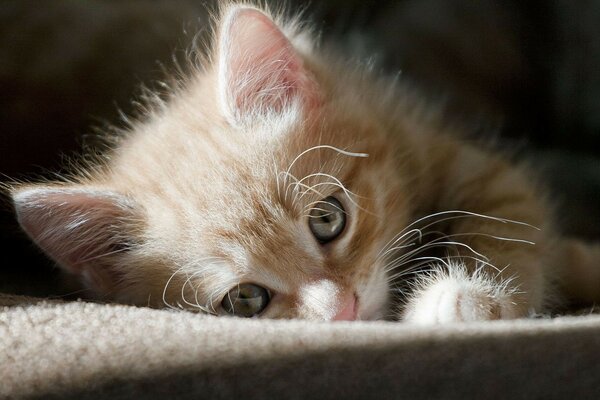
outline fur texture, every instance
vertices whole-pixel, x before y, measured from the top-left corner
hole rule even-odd
[[[130,128],[110,140],[115,144],[101,158],[63,182],[15,185],[11,190],[20,224],[36,243],[70,273],[77,274],[95,295],[108,300],[158,307],[166,306],[226,315],[222,302],[237,287],[248,282],[269,290],[269,305],[257,315],[270,318],[343,319],[402,318],[419,324],[521,317],[542,311],[546,305],[558,301],[561,285],[575,282],[565,279],[573,260],[565,257],[567,244],[554,233],[552,211],[525,169],[513,165],[500,155],[477,148],[438,121],[436,110],[401,83],[382,79],[333,55],[330,49],[320,48],[301,22],[250,5],[222,3],[211,49],[192,66],[193,73],[172,85],[167,101],[157,96],[144,117],[132,123]],[[346,223],[343,231],[327,244],[317,240],[308,223],[313,212],[332,196],[340,202]],[[578,271],[584,276],[597,265],[586,261]]]

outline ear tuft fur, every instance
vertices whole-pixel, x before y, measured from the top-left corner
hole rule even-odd
[[[123,251],[132,245],[134,234],[133,224],[137,217],[137,211],[131,201],[124,196],[107,190],[81,187],[30,187],[13,190],[12,197],[18,220],[25,232],[52,258],[63,268],[92,284],[98,290],[104,290],[118,279],[114,266],[108,267],[109,263],[104,263],[102,259]]]
[[[305,68],[302,58],[285,35],[269,17],[257,9],[245,7],[232,7],[225,15],[221,22],[218,40],[218,82],[219,98],[222,110],[227,119],[234,125],[243,125],[264,117],[285,112],[297,106],[301,109],[315,105],[318,100],[316,85]]]

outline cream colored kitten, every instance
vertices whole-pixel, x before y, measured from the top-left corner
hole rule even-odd
[[[557,237],[552,226],[552,213],[526,173],[495,154],[487,153],[461,140],[435,119],[435,110],[401,85],[381,79],[318,48],[309,32],[294,21],[285,21],[250,5],[223,5],[209,57],[198,62],[189,78],[174,85],[168,101],[157,100],[146,116],[114,140],[115,146],[95,163],[63,182],[15,185],[11,191],[19,221],[31,238],[64,269],[77,276],[100,298],[155,307],[171,307],[246,317],[340,320],[398,318],[417,323],[438,323],[522,317],[541,310],[565,288],[565,296],[592,300],[600,298],[594,249]]]

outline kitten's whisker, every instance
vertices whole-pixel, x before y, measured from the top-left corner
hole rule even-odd
[[[427,243],[413,251],[420,251],[427,248],[432,244],[437,244],[441,243],[450,244],[441,241],[456,237],[469,236],[480,236],[487,237],[498,240],[535,245],[535,243],[533,242],[521,239],[515,239],[503,237],[496,236],[484,233],[472,232],[468,233],[459,233],[447,235],[439,238]],[[392,252],[398,250],[405,248],[407,246],[396,246],[386,250],[383,256]],[[442,232],[436,231],[430,231],[422,235],[422,237],[433,234],[443,234]],[[487,259],[488,258],[476,252],[469,247],[472,252]],[[459,244],[464,247],[468,247],[465,243]],[[451,242],[455,245],[462,242]],[[409,253],[404,253],[409,256],[411,253],[410,251]]]
[[[440,271],[440,265],[433,263],[431,259],[427,261],[424,261],[420,263],[413,268],[405,270],[399,272],[389,276],[388,283],[393,283],[405,276],[415,275],[417,273],[421,275],[426,275],[431,273]],[[424,266],[429,265],[432,267],[428,269],[419,269]],[[409,284],[412,282],[404,282]]]
[[[519,242],[530,244],[536,244],[526,240],[520,239],[508,238],[482,233],[476,232],[478,233],[470,233],[459,233],[451,235],[447,235],[447,237],[462,235],[465,236],[471,235],[475,235],[488,236],[500,240]],[[436,224],[452,220],[472,217],[472,215],[458,215],[460,216],[449,217],[438,220],[431,223],[420,229],[424,230]],[[429,231],[432,232],[438,233],[444,236],[444,233],[439,231]]]
[[[310,211],[322,211],[323,213],[319,215],[304,214],[305,217],[309,218],[313,218],[320,219],[318,218],[328,217],[335,214],[333,211],[319,208],[311,208]]]
[[[388,242],[383,247],[381,252],[386,251],[386,247],[391,246],[404,235],[405,232],[412,227],[431,218],[439,217],[451,214],[462,214],[449,217],[437,219],[420,228],[422,231],[433,225],[452,220],[461,218],[476,217],[487,219],[504,223],[511,223],[526,226],[537,230],[541,229],[525,222],[486,215],[467,211],[457,210],[449,210],[430,214],[429,214],[414,221],[408,225]],[[514,239],[498,237],[501,240],[510,240],[519,241],[522,239]]]
[[[307,204],[302,211],[305,212],[305,214],[308,209],[309,214],[311,210],[322,210],[324,209],[317,208],[313,206],[316,206],[314,205],[328,203],[322,200],[318,200]],[[328,204],[333,207],[339,211],[345,214],[347,214],[347,212],[343,209],[332,203]],[[328,210],[323,210],[326,211],[330,211]]]
[[[313,173],[306,176],[302,178],[299,182],[300,183],[311,178],[318,177],[322,177],[331,179],[334,182],[320,182],[315,185],[315,186],[319,185],[334,184],[334,183],[342,189],[353,195],[354,196],[359,197],[361,197],[356,194],[350,191],[343,185],[339,179],[330,174],[328,174],[321,172],[316,172],[318,173]]]
[[[336,183],[338,187],[342,190],[351,202],[356,206],[366,212],[369,212],[358,205],[352,196],[359,196],[348,190],[338,179],[331,175],[322,172],[318,172],[306,176],[300,180],[294,177],[295,183],[291,182],[286,188],[284,198],[287,202],[288,191],[290,186],[294,185],[294,189],[296,189],[295,198],[294,196],[293,204],[296,202],[298,195],[303,196],[307,193],[315,190],[308,189],[310,187],[303,185],[301,185],[304,181],[313,177],[326,177],[332,180],[331,184]],[[291,162],[286,171],[279,172],[286,177],[294,176],[290,172],[298,160],[308,153],[320,149],[332,150],[346,156],[355,157],[361,157],[365,158],[369,155],[365,153],[356,153],[341,149],[331,145],[317,145],[303,151]],[[298,190],[299,185],[306,189],[301,195]],[[326,183],[319,183],[313,186],[313,188]],[[317,192],[320,196],[325,197],[318,192]]]
[[[489,267],[497,271],[497,275],[501,270],[497,267],[488,261],[483,260],[479,258],[473,256],[463,255],[459,255],[461,256],[456,256],[457,258],[473,260],[482,268],[485,266]]]
[[[478,232],[464,232],[447,235],[439,231],[428,231],[423,234],[423,230],[434,225],[448,220],[474,216],[469,214],[443,218],[430,223],[421,229],[414,228],[407,232],[402,232],[396,236],[383,247],[377,257],[377,262],[394,252],[416,244],[414,241],[407,244],[410,239],[415,240],[415,237],[418,233],[418,243],[422,242],[425,237],[437,234],[442,236],[418,247],[413,250],[403,254],[385,265],[384,269],[390,282],[405,276],[413,274],[425,264],[435,261],[449,268],[449,264],[444,261],[458,258],[474,260],[476,264],[475,274],[482,273],[484,267],[488,267],[497,271],[495,279],[499,277],[506,268],[506,267],[501,270],[489,262],[488,258],[482,254],[476,251],[470,246],[464,243],[458,242],[450,239],[466,236],[475,236],[488,237],[497,240],[534,245],[535,243],[527,240],[504,237]],[[443,259],[436,257],[414,257],[427,250],[441,246],[449,246],[462,247],[467,249],[476,256],[463,255],[451,256],[449,255]],[[408,264],[412,264],[409,268],[393,274],[389,273]],[[497,220],[493,216],[492,219]],[[422,269],[419,273],[423,273]],[[508,287],[509,283],[505,285]]]
[[[185,288],[187,284],[191,284],[191,280],[197,276],[202,274],[206,271],[197,271],[187,278],[185,282],[182,286],[181,293],[183,301],[188,305],[199,309],[204,312],[208,314],[213,314],[206,306],[199,305],[198,292],[199,287],[197,285],[194,289],[194,295],[195,303],[188,302],[185,296]]]
[[[435,239],[426,243],[414,250],[410,252],[404,254],[404,256],[409,256],[415,252],[419,252],[429,248],[428,246],[437,244],[454,245],[458,245],[463,247],[467,247],[470,251],[486,259],[487,257],[475,251],[467,245],[461,242],[444,242],[456,236],[478,236],[478,235],[495,238],[491,235],[476,232],[472,233],[461,233],[446,235],[442,232],[438,231],[430,231],[421,234],[420,239],[421,241],[425,237],[434,234],[440,235],[440,238]],[[386,251],[386,253],[392,252],[403,248],[403,246],[394,246]],[[520,242],[521,240],[517,239],[513,241],[517,241]]]
[[[326,195],[316,190],[315,188],[319,186],[332,185],[338,187],[340,186],[330,182],[322,182],[311,186],[304,185],[302,186],[306,189],[302,192],[298,191],[296,193],[293,201],[295,202],[299,199],[298,198],[299,195],[301,200],[307,193],[312,192],[316,193],[318,194],[320,198],[317,202],[319,202],[326,197]],[[313,203],[310,204],[314,204],[314,201]]]
[[[352,157],[361,157],[365,158],[369,155],[365,153],[355,153],[340,149],[334,146],[328,145],[317,145],[305,150],[298,155],[291,163],[285,173],[289,173],[297,161],[301,158],[306,154],[312,151],[320,149],[327,149],[332,150],[344,155]]]
[[[203,306],[200,305],[200,301],[198,297],[198,295],[200,287],[198,284],[194,289],[194,300],[197,307],[202,310],[204,309]],[[211,310],[206,309],[206,312],[210,314],[215,314],[214,305],[213,307],[211,303]]]
[[[407,242],[410,235],[418,233],[419,238],[418,242],[421,242],[423,234],[421,229],[414,228],[409,231],[405,232],[406,229],[404,229],[397,234],[384,245],[381,249],[378,254],[378,259],[382,253],[387,252],[387,247],[393,246],[400,241],[401,245]]]
[[[402,249],[410,237],[410,235],[417,234],[418,238],[417,242],[420,243],[422,242],[423,234],[421,230],[415,228],[403,234],[399,238],[397,234],[396,237],[387,243],[378,254],[376,259],[378,260],[387,256],[391,252],[395,250]],[[399,246],[397,246],[394,248],[388,248],[389,246],[393,246],[400,241],[401,241]],[[414,240],[411,244],[415,244]]]
[[[302,193],[303,194],[301,196],[310,191],[316,193],[320,198],[324,198],[325,196],[324,194],[320,192],[313,188],[318,185],[310,186],[299,182],[295,182],[290,185],[294,185],[294,189],[295,193],[294,197],[292,200],[292,204],[295,204],[298,199],[298,195]],[[297,190],[299,186],[306,189],[302,192],[299,190]]]
[[[396,282],[403,278],[409,276],[416,276],[417,273],[421,275],[426,273],[434,268],[439,268],[431,261],[424,261],[416,265],[409,270],[400,271],[394,274],[390,275],[386,282],[391,283]],[[430,269],[420,269],[425,266],[429,266]]]
[[[220,257],[210,257],[203,257],[184,264],[182,265],[170,275],[163,289],[162,298],[163,303],[169,308],[172,309],[177,310],[177,308],[170,304],[167,300],[167,292],[169,287],[176,275],[188,270],[197,268],[200,263],[211,260],[217,261],[222,259]],[[184,302],[189,305],[194,305],[188,302],[183,292],[190,279],[195,275],[201,273],[206,272],[201,270],[200,271],[196,271],[190,276],[185,272],[187,277],[186,281],[183,283],[181,295]],[[178,302],[177,304],[180,309],[184,307]]]
[[[461,232],[453,234],[445,235],[442,232],[436,231],[431,231],[426,234],[437,234],[444,235],[444,236],[439,239],[447,239],[456,237],[469,236],[477,236],[486,237],[497,240],[517,243],[521,243],[531,245],[535,245],[536,243],[528,240],[522,239],[503,237],[485,233],[479,232]]]
[[[481,236],[490,238],[502,241],[506,241],[510,242],[521,243],[530,245],[534,245],[537,243],[527,240],[523,239],[519,239],[504,237],[483,233],[459,233],[451,235],[447,236],[447,237],[470,236]]]
[[[285,189],[283,201],[287,203],[288,193],[290,186],[294,184],[294,182],[298,182],[298,179],[293,175],[288,172],[284,171],[282,171],[277,175],[283,175],[284,177],[284,181]],[[289,178],[293,178],[293,182],[289,182]]]
[[[487,215],[468,211],[460,210],[449,210],[447,211],[437,212],[424,217],[419,220],[415,221],[416,222],[432,217],[445,215],[449,214],[454,213],[464,214],[463,217],[469,217],[467,216],[476,217],[492,220],[506,224],[508,223],[525,226],[533,229],[540,230],[540,228],[524,222],[505,218]],[[442,219],[435,222],[438,223],[446,219]]]
[[[359,209],[360,209],[370,214],[374,215],[373,213],[365,209],[356,202],[353,197],[360,198],[360,196],[347,189],[339,179],[329,174],[320,172],[318,173],[314,173],[307,176],[301,179],[300,182],[306,179],[313,177],[325,177],[329,178],[334,182],[321,182],[316,184],[311,187],[314,187],[324,185],[332,185],[342,190],[350,202]],[[306,192],[300,196],[302,198]]]
[[[220,287],[215,289],[209,294],[208,299],[208,303],[214,311],[215,298],[221,299],[225,296],[229,296],[232,288],[237,286],[239,289],[241,282],[235,278],[225,282],[220,282]],[[216,309],[215,312],[216,314]]]
[[[186,286],[191,283],[191,279],[196,276],[201,274],[205,271],[196,271],[187,277],[180,289],[181,293],[181,298],[185,304],[194,307],[195,305],[187,300],[186,298],[185,291]]]
[[[221,287],[217,288],[211,293],[207,296],[208,298],[204,305],[199,304],[200,302],[198,299],[198,292],[200,288],[200,285],[192,285],[192,281],[197,275],[210,273],[210,271],[205,270],[201,270],[194,274],[188,279],[190,284],[194,287],[194,298],[199,309],[208,314],[217,315],[217,312],[214,307],[213,297],[221,297],[227,293],[230,289],[232,287],[240,283],[236,281],[234,282],[228,281],[220,282]],[[194,264],[196,264],[202,261],[211,260],[210,265],[226,259],[219,257],[207,257],[196,260]]]
[[[436,261],[440,263],[449,268],[450,266],[447,260],[440,257],[432,256],[424,256],[420,257],[414,258],[410,260],[396,260],[385,267],[385,272],[388,273],[406,264],[415,262],[420,261],[428,261],[426,262]],[[407,269],[403,270],[402,272],[410,271],[416,268],[412,265]]]
[[[409,264],[424,257],[433,257],[435,256],[422,256],[418,258],[413,257],[421,252],[419,251],[409,256],[408,258],[406,254],[401,255],[393,260],[392,260],[386,264],[386,272],[390,272],[392,270],[400,267],[404,265]],[[437,259],[447,260],[460,259],[468,259],[476,261],[478,264],[482,264],[494,268],[495,270],[499,270],[494,265],[480,258],[473,256],[460,254],[452,255],[449,254],[444,257],[435,257]],[[449,266],[445,262],[444,265]],[[422,250],[420,248],[415,250]]]
[[[495,274],[494,279],[496,279],[500,277],[509,266],[510,268],[510,264],[507,264],[506,266],[501,269],[497,269],[497,273]]]
[[[195,276],[203,273],[206,271],[197,271],[188,276],[186,272],[187,279],[186,277],[186,279],[182,285],[180,291],[181,299],[183,300],[184,304],[193,307],[195,307],[195,305],[187,300],[185,293],[185,289],[187,285],[191,283],[191,279]]]
[[[406,239],[409,235],[417,233],[419,237],[419,241],[421,241],[422,234],[422,230],[421,229],[413,228],[413,229],[407,232],[402,231],[396,235],[383,246],[381,251],[378,253],[380,254],[388,247],[397,243],[398,241]]]
[[[504,271],[506,267],[501,270],[489,262],[481,260],[475,257],[469,256],[455,255],[457,256],[448,256],[443,258],[430,256],[415,258],[406,261],[396,260],[385,266],[385,271],[387,275],[387,281],[391,283],[402,277],[418,273],[421,275],[425,274],[428,270],[419,270],[423,265],[432,264],[432,267],[436,265],[432,261],[440,262],[449,272],[451,269],[451,265],[446,261],[454,259],[473,259],[478,263],[474,275],[484,273],[484,266],[488,266],[498,271],[494,279],[497,279],[500,273]],[[407,264],[415,262],[416,261],[422,261],[412,265],[408,268],[391,275],[388,273]],[[434,269],[430,269],[429,271],[439,271],[439,267]],[[507,287],[514,277],[504,285]]]
[[[424,245],[419,248],[405,254],[417,254],[428,249],[433,248],[447,246],[454,246],[461,247],[465,248],[474,254],[484,259],[489,261],[489,258],[482,254],[476,251],[470,246],[466,244],[460,242],[452,241],[433,241]]]
[[[162,298],[163,303],[169,308],[174,310],[178,309],[177,308],[171,305],[166,299],[166,293],[169,286],[173,278],[187,266],[184,265],[177,269],[168,279],[163,289]]]
[[[391,277],[388,283],[391,284],[400,280],[406,276],[416,275],[414,271],[409,271],[406,273],[400,273],[396,276]],[[431,268],[427,269],[423,269],[419,271],[421,277],[429,275],[439,271],[439,268],[435,267],[435,265],[430,264]],[[402,283],[412,288],[414,286],[410,280],[406,280]],[[428,264],[426,262],[419,265],[421,267]],[[397,289],[399,290],[400,285],[396,285]]]

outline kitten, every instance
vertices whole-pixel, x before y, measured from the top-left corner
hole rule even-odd
[[[217,20],[215,39],[208,57],[193,64],[193,73],[172,86],[168,100],[157,98],[145,116],[113,140],[113,148],[73,176],[60,182],[13,185],[10,190],[19,222],[26,233],[65,270],[77,276],[99,298],[132,304],[198,310],[212,314],[251,317],[341,320],[396,318],[424,324],[523,317],[539,311],[560,296],[589,300],[600,299],[598,272],[592,268],[599,251],[575,241],[559,238],[552,225],[552,211],[527,174],[500,157],[464,142],[435,118],[435,109],[402,84],[374,77],[371,73],[317,48],[311,33],[296,20],[286,20],[251,5],[224,4]]]

